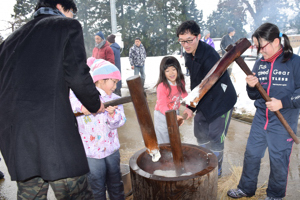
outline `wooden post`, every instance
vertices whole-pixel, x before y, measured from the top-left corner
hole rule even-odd
[[[173,158],[174,163],[177,176],[179,176],[184,173],[185,173],[184,164],[183,152],[182,149],[180,135],[179,129],[177,121],[177,115],[175,110],[170,110],[165,112],[166,119],[167,123],[169,138],[170,138],[170,142]]]
[[[140,126],[142,134],[147,151],[151,156],[155,156],[158,152],[159,154],[159,149],[157,140],[155,132],[154,126],[150,112],[146,98],[144,94],[144,90],[142,84],[140,76],[136,75],[136,76],[129,77],[126,81],[127,81],[127,83],[135,110],[137,116],[138,122]],[[160,153],[159,156],[160,158]]]

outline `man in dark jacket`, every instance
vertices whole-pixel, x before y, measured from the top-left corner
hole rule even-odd
[[[50,183],[58,199],[70,199],[70,195],[74,199],[94,199],[88,186],[86,175],[89,171],[87,160],[81,139],[79,134],[75,116],[72,111],[69,99],[69,92],[71,88],[85,107],[92,113],[104,111],[104,107],[99,98],[99,94],[89,74],[89,68],[86,64],[86,56],[81,25],[78,21],[72,18],[77,9],[73,0],[38,0],[33,19],[10,35],[0,46],[0,108],[1,112],[0,119],[0,149],[6,164],[12,180],[17,181],[18,189],[18,199],[38,199],[45,198]]]
[[[224,55],[226,51],[227,50],[225,50],[228,45],[233,44],[238,40],[234,37],[235,33],[235,29],[232,27],[228,27],[228,34],[224,35],[222,38],[220,45],[222,51],[222,55]],[[233,64],[232,64],[228,67],[228,71],[229,75],[231,75],[232,69]]]
[[[114,56],[115,65],[119,70],[121,73],[121,65],[120,56],[121,50],[120,46],[116,43],[115,42],[115,37],[117,37],[113,34],[110,35],[106,38],[108,39],[106,39],[112,50],[113,50]],[[116,94],[120,96],[121,96],[122,81],[120,80],[117,84],[117,86],[114,92]]]
[[[219,176],[222,174],[222,163],[223,157],[224,141],[229,125],[233,107],[237,100],[237,96],[233,85],[227,72],[225,72],[209,91],[206,94],[198,104],[196,108],[189,107],[183,112],[188,114],[188,118],[193,117],[193,112],[197,112],[194,119],[194,134],[197,139],[199,145],[212,151],[218,158]],[[201,41],[200,27],[198,26],[196,22],[191,20],[182,23],[177,30],[177,34],[178,40],[185,50],[186,51],[185,58],[185,65],[189,68],[190,74],[191,90],[198,86],[210,70],[220,58],[218,53],[209,45]]]
[[[235,29],[232,27],[228,27],[228,34],[224,35],[222,38],[220,45],[222,51],[222,55],[224,55],[226,51],[227,50],[225,50],[228,45],[233,44],[237,41],[236,40],[234,36],[235,34]]]

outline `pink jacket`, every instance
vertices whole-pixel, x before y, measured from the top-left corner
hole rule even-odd
[[[165,112],[169,110],[178,110],[180,106],[180,100],[181,98],[185,98],[188,94],[186,92],[182,94],[182,93],[179,92],[176,85],[171,85],[171,93],[169,96],[169,89],[162,84],[164,83],[160,83],[157,88],[157,101],[155,106],[155,110],[157,110],[161,112],[161,113],[165,115]]]
[[[123,126],[126,121],[126,119],[122,105],[119,105],[115,111],[115,115],[112,117],[110,117],[107,111],[96,115],[95,116],[91,115],[86,116],[84,115],[76,117],[78,125],[79,132],[84,146],[87,157],[91,158],[95,158],[99,159],[104,158],[112,154],[120,148],[120,145],[118,137],[117,128]],[[76,113],[81,111],[82,104],[76,97],[74,93],[71,90],[70,95],[70,100],[73,112]],[[113,94],[109,96],[101,89],[97,88],[101,95],[100,98],[102,102],[106,102],[119,98],[121,98],[113,93]]]

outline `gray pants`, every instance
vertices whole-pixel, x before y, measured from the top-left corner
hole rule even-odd
[[[134,75],[139,75],[140,74],[142,82],[143,88],[144,86],[145,79],[146,77],[144,67],[145,66],[134,66]]]
[[[170,141],[168,131],[166,119],[165,115],[164,115],[159,111],[155,110],[154,113],[154,123],[155,131],[158,143],[159,144],[166,143],[170,143]],[[179,112],[177,109],[177,114],[178,116]]]
[[[233,108],[226,113],[221,116],[216,118],[215,120],[209,123],[207,122],[205,117],[204,116],[201,111],[197,112],[196,116],[194,118],[194,134],[197,139],[199,146],[201,146],[210,150],[217,156],[218,160],[218,175],[221,175],[222,171],[223,154],[225,137],[226,137],[232,114]]]

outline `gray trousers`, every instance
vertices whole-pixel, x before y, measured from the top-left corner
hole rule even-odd
[[[154,113],[154,123],[155,131],[158,143],[159,144],[166,143],[170,143],[170,141],[168,131],[166,119],[165,115],[164,115],[159,111],[155,110]],[[177,115],[179,114],[179,110],[177,110]]]
[[[145,66],[134,66],[134,75],[139,75],[140,74],[142,82],[143,88],[144,86],[145,79],[146,77],[144,67]]]
[[[221,116],[216,118],[215,120],[210,123],[207,122],[205,117],[204,116],[201,111],[197,112],[197,113],[194,118],[194,134],[197,139],[199,146],[201,146],[210,150],[217,156],[218,160],[218,175],[221,175],[222,171],[223,154],[224,146],[224,141],[227,134],[228,129],[233,109],[231,109],[226,113]]]

